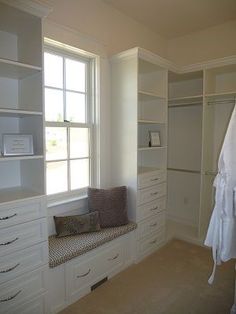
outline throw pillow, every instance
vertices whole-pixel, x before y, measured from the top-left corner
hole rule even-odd
[[[127,208],[127,190],[125,186],[120,186],[122,187],[117,187],[109,189],[104,189],[88,188],[88,206],[90,212],[97,211],[99,212],[100,225],[102,228],[107,227],[114,227],[124,225],[128,223]]]
[[[60,237],[72,235],[88,232],[92,232],[99,231],[101,230],[99,222],[99,213],[95,211],[95,212],[90,213],[82,215],[67,216],[63,216],[59,217],[54,215],[54,219],[57,237]]]

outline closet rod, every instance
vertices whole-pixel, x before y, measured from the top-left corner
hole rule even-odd
[[[182,172],[191,173],[200,174],[201,172],[200,171],[192,170],[185,169],[175,168],[167,168],[167,170],[175,171]]]
[[[231,97],[231,99],[217,100],[208,101],[207,103],[208,105],[223,104],[229,104],[234,105],[236,101],[236,98],[232,99]]]
[[[174,108],[181,107],[185,107],[198,106],[202,106],[202,102],[196,102],[194,103],[182,103],[174,105],[168,105],[169,109],[170,108],[176,107]]]

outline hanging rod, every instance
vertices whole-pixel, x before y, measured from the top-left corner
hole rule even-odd
[[[194,102],[192,103],[182,103],[174,105],[168,105],[169,109],[170,108],[176,107],[174,108],[181,107],[185,107],[198,106],[202,106],[202,102]]]
[[[177,168],[167,168],[167,170],[175,171],[182,172],[191,173],[200,174],[201,172],[196,170],[192,170]]]
[[[232,98],[228,99],[216,100],[208,101],[207,103],[208,105],[223,104],[229,104],[234,105],[236,101],[236,97],[235,96],[232,100]]]

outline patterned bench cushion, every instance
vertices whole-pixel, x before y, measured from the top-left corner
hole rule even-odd
[[[125,234],[137,228],[137,224],[131,222],[126,225],[117,227],[107,228],[103,228],[101,231],[70,236],[58,238],[54,235],[49,237],[49,266],[52,268],[64,263],[93,249],[120,236]]]

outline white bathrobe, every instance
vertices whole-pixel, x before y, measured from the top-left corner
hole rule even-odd
[[[216,190],[215,197],[215,205],[210,222],[207,234],[205,241],[205,245],[212,247],[212,250],[214,262],[214,267],[212,275],[209,279],[209,283],[213,283],[216,266],[232,258],[236,258],[236,106],[234,108],[226,134],[219,158],[218,165],[218,173],[214,181],[214,186]]]

